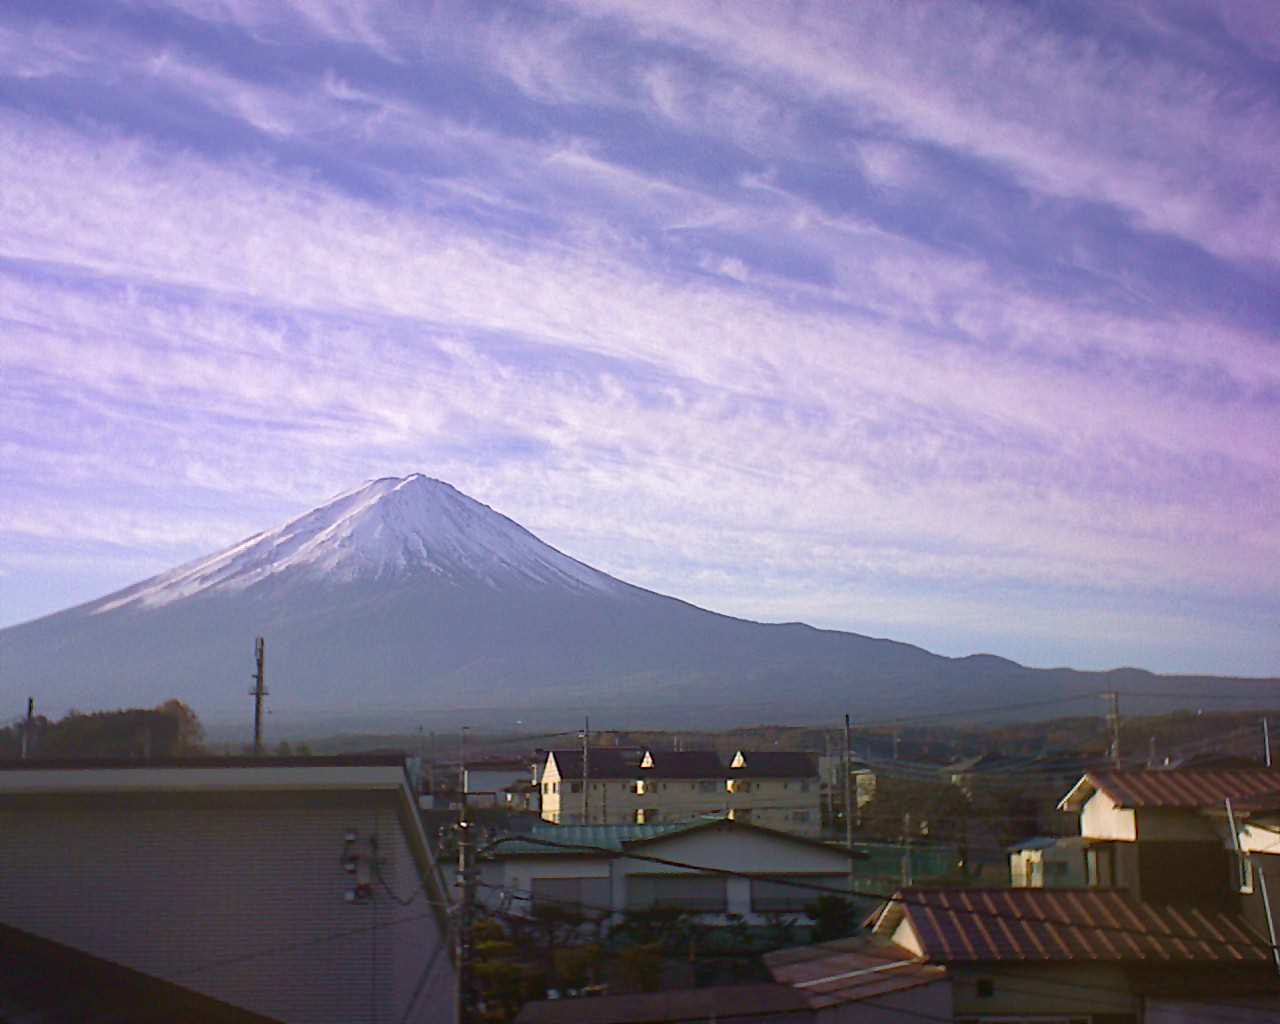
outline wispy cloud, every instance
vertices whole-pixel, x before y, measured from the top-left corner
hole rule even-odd
[[[1202,58],[1190,70],[1176,48],[1090,36],[1087,18],[1047,23],[1022,8],[947,6],[926,18],[901,5],[772,10],[614,4],[505,10],[490,20],[449,5],[406,26],[384,5],[196,4],[179,13],[145,4],[111,28],[0,20],[0,53],[29,54],[2,73],[28,90],[24,104],[0,104],[0,412],[0,472],[21,484],[0,495],[0,551],[56,560],[55,539],[189,558],[371,476],[420,469],[448,479],[577,556],[637,582],[735,611],[843,625],[953,622],[924,633],[963,646],[966,601],[997,615],[1017,593],[1038,610],[1006,653],[1040,662],[1055,601],[1070,604],[1075,638],[1085,638],[1106,606],[1148,638],[1206,607],[1205,644],[1226,644],[1222,601],[1256,608],[1278,589],[1280,363],[1273,334],[1280,296],[1257,269],[1274,259],[1275,183],[1256,173],[1275,156],[1275,100]],[[85,118],[63,97],[91,87],[116,97]],[[227,37],[254,52],[294,55],[278,72],[227,50]]]

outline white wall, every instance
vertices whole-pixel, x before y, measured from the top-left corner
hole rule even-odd
[[[1114,801],[1102,791],[1097,791],[1083,806],[1080,817],[1080,825],[1081,835],[1086,838],[1128,841],[1136,841],[1137,834],[1134,810],[1117,807]]]

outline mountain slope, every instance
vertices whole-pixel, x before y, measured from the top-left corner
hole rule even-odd
[[[271,706],[292,717],[359,712],[366,718],[453,707],[488,708],[508,718],[514,708],[627,710],[630,718],[669,719],[686,709],[719,720],[804,719],[846,708],[861,716],[961,710],[987,704],[1074,696],[1117,686],[1103,674],[1032,670],[990,655],[951,660],[899,642],[793,624],[761,624],[724,616],[618,581],[550,547],[509,519],[439,481],[417,475],[373,481],[271,531],[93,602],[0,632],[0,670],[13,700],[32,692],[46,708],[150,705],[175,695],[209,715],[244,709],[254,636],[267,636]],[[1165,679],[1159,688],[1202,689],[1216,681]],[[1093,714],[1098,706],[1086,703],[1066,710]],[[1239,684],[1242,698],[1261,684]]]

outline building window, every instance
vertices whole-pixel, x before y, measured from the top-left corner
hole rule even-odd
[[[752,878],[750,885],[751,911],[757,913],[783,912],[802,913],[821,896],[829,893],[830,889],[848,889],[848,875],[812,876],[779,876],[771,878]]]
[[[696,875],[630,875],[627,881],[627,909],[637,910],[665,907],[677,908],[696,912],[713,913],[724,912],[727,906],[727,881],[723,877]]]
[[[582,790],[582,782],[572,782],[570,785],[570,791],[573,793],[580,793]]]
[[[698,791],[706,793],[712,793],[716,791],[718,787],[718,783],[717,780],[703,780],[698,783]]]
[[[531,890],[534,907],[558,907],[565,910],[600,913],[609,911],[611,902],[610,883],[609,878],[532,878]]]

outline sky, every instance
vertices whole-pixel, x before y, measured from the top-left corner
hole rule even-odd
[[[590,0],[543,3],[193,0],[7,0],[0,24],[0,627],[78,604],[268,528],[370,478],[419,472],[448,481],[575,557],[633,583],[732,614],[892,636],[950,656],[991,651],[1031,665],[1280,676],[1280,6],[1270,0],[804,3]]]

